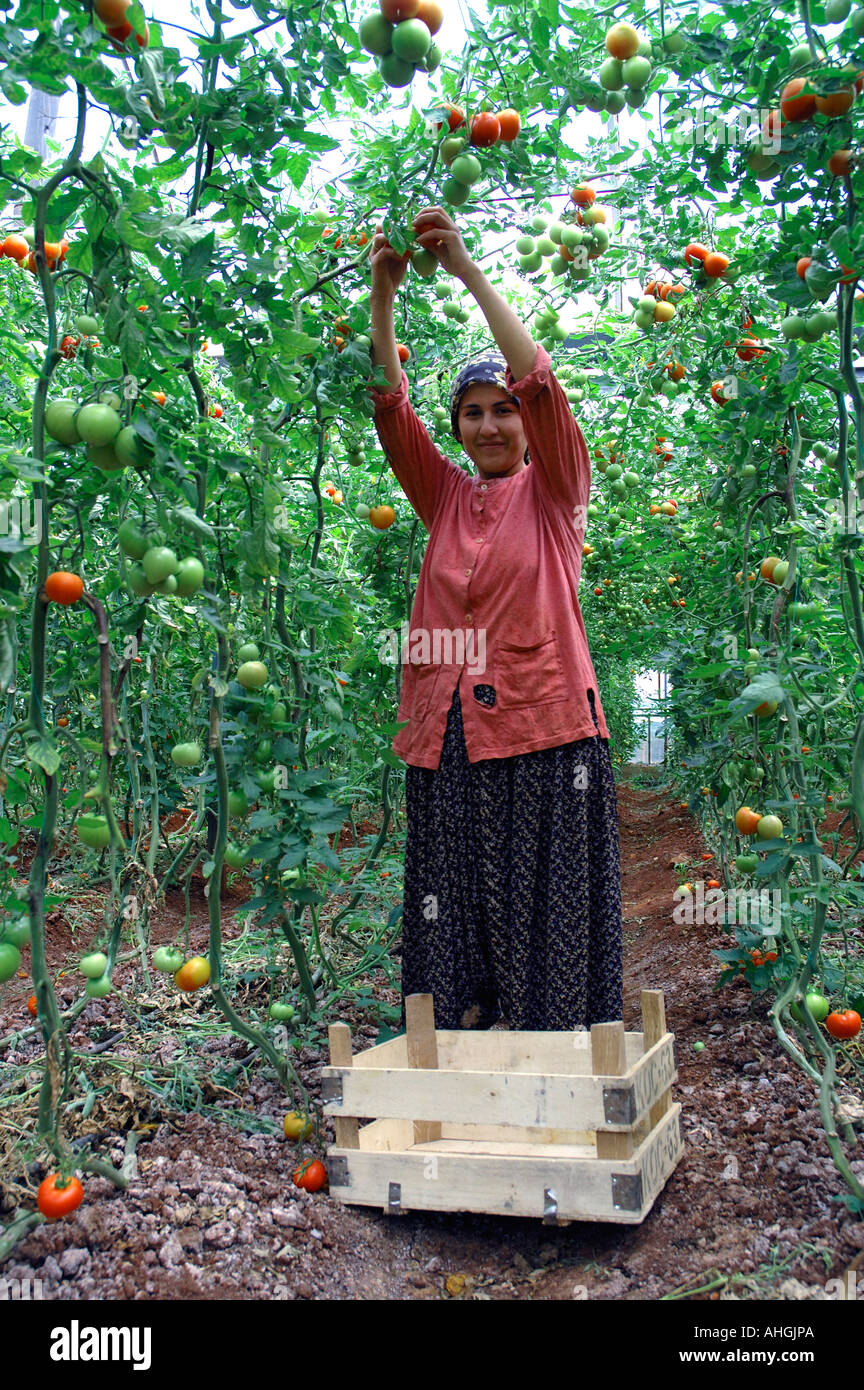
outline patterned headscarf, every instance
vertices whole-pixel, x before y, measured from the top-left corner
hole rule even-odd
[[[506,378],[508,367],[505,357],[500,353],[493,350],[485,350],[482,354],[466,363],[459,371],[452,385],[450,400],[450,414],[452,431],[455,439],[461,442],[457,421],[459,409],[463,398],[469,387],[480,384],[494,385],[505,391],[513,402],[519,407],[519,401],[507,391]]]

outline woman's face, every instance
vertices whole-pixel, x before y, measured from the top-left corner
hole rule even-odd
[[[519,407],[501,388],[490,384],[478,384],[469,388],[461,401],[457,418],[462,444],[482,477],[502,477],[511,476],[523,467],[527,443]]]

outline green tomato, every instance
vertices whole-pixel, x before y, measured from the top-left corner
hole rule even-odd
[[[275,791],[276,785],[277,773],[275,769],[256,773],[256,779],[261,790],[266,793],[271,793]]]
[[[228,868],[234,870],[240,870],[246,866],[249,857],[248,852],[243,850],[235,844],[230,842],[226,844],[224,855],[224,861]]]
[[[808,991],[805,997],[805,1006],[817,1023],[823,1021],[830,1011],[830,1004],[827,998],[817,991]],[[800,1005],[796,1002],[790,1005],[790,1013],[799,1022],[804,1022],[804,1016]]]
[[[287,722],[287,707],[283,701],[276,701],[272,707],[270,714],[270,721],[274,724],[283,724]]]
[[[361,20],[358,31],[361,45],[366,52],[373,55],[382,57],[391,51],[392,46],[391,42],[394,25],[386,20],[380,12],[374,12]]]
[[[18,947],[7,941],[0,944],[0,982],[4,982],[12,978],[19,969],[21,962],[21,956]]]
[[[251,660],[240,664],[236,677],[239,684],[248,690],[256,690],[265,685],[268,679],[267,667],[261,661]]]
[[[625,84],[622,61],[613,57],[607,57],[599,68],[598,75],[601,86],[608,92],[616,92],[621,90]]]
[[[78,314],[74,320],[74,325],[78,332],[85,336],[94,336],[100,331],[100,325],[97,319],[91,315],[85,314]]]
[[[411,263],[415,272],[423,278],[429,278],[435,274],[438,266],[438,260],[431,251],[419,246],[412,254]]]
[[[82,958],[79,964],[79,969],[84,976],[91,980],[100,979],[104,974],[108,965],[107,955],[97,951]]]
[[[274,1020],[285,1021],[293,1019],[295,1011],[293,1006],[279,1001],[275,1001],[270,1005],[269,1014]]]
[[[169,575],[173,575],[178,566],[177,558],[173,550],[163,546],[151,546],[145,553],[142,560],[142,567],[148,581],[155,585],[164,581]]]
[[[154,968],[161,973],[174,974],[183,965],[185,957],[182,952],[175,948],[164,946],[158,948],[154,953],[152,960]]]
[[[378,58],[377,64],[379,72],[384,82],[390,87],[399,88],[407,86],[411,81],[414,75],[414,66],[399,58],[395,53],[390,52]]]
[[[89,847],[96,849],[106,848],[110,842],[110,829],[107,819],[104,815],[86,813],[79,816],[76,822],[76,831],[80,840]]]
[[[765,840],[780,838],[783,833],[783,824],[779,817],[775,815],[762,816],[757,825],[756,832],[758,838]]]
[[[703,1041],[697,1041],[692,1044],[692,1049],[694,1053],[700,1053],[705,1050],[705,1045]]]
[[[139,459],[138,436],[133,426],[129,425],[121,429],[113,442],[114,451],[117,457],[124,465],[133,465],[138,463]]]
[[[201,761],[202,751],[200,744],[196,741],[175,745],[171,751],[172,761],[179,767],[188,767],[196,765]]]
[[[272,742],[269,738],[262,738],[258,743],[256,747],[255,754],[256,761],[261,762],[267,762],[272,756],[272,751],[273,747]]]
[[[118,529],[118,539],[121,549],[126,555],[135,560],[141,560],[149,547],[149,543],[145,534],[138,525],[130,519],[125,519]]]
[[[122,422],[119,413],[110,406],[95,401],[80,408],[75,419],[75,425],[82,440],[90,445],[102,446],[112,443],[121,430]]]
[[[104,472],[114,472],[122,470],[126,465],[117,456],[111,444],[102,446],[89,445],[87,450],[88,460]]]
[[[107,994],[111,992],[112,986],[110,978],[105,974],[101,978],[95,979],[88,979],[85,988],[85,993],[91,998],[104,998]]]
[[[177,594],[178,586],[175,574],[170,574],[154,586],[156,591],[163,594],[172,595]]]
[[[16,947],[20,947],[30,942],[31,936],[31,926],[29,918],[25,916],[7,923],[3,933],[3,940]]]
[[[447,177],[444,181],[442,188],[443,199],[454,206],[459,206],[465,203],[470,195],[470,187],[451,177]]]
[[[422,20],[415,18],[408,18],[396,24],[391,36],[392,52],[405,63],[417,65],[426,57],[432,42],[431,31]]]
[[[469,187],[479,180],[482,174],[482,167],[479,160],[473,154],[465,153],[458,156],[450,166],[450,173],[452,178],[460,183]]]
[[[129,567],[128,578],[128,585],[132,593],[140,597],[148,597],[155,592],[155,586],[149,582],[140,564],[136,563]]]
[[[77,403],[70,400],[65,399],[52,401],[46,408],[44,419],[45,432],[54,440],[66,445],[73,445],[81,442],[81,437],[75,425],[75,418],[78,408]]]
[[[229,790],[228,804],[229,816],[233,818],[247,815],[249,811],[249,804],[245,793],[241,790]]]
[[[239,665],[251,661],[258,661],[260,657],[260,651],[258,646],[254,642],[245,643],[238,649],[236,658]]]
[[[178,568],[175,576],[178,594],[183,597],[191,596],[200,590],[204,581],[204,567],[200,560],[193,556],[187,556],[179,561]]]

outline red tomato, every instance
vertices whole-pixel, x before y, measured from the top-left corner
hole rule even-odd
[[[861,1028],[861,1017],[855,1010],[849,1009],[842,1011],[835,1011],[829,1014],[825,1021],[826,1030],[835,1038],[845,1040],[857,1036]]]
[[[27,1008],[32,1017],[36,1017],[38,1013],[37,999],[34,993],[27,1001]]]
[[[299,1165],[294,1171],[293,1176],[294,1185],[311,1192],[319,1191],[327,1181],[327,1172],[323,1163],[317,1160],[307,1160]]]
[[[75,1176],[71,1177],[65,1185],[61,1185],[61,1174],[53,1173],[40,1184],[37,1194],[37,1205],[41,1213],[48,1219],[58,1219],[69,1214],[79,1206],[83,1199],[83,1188],[80,1181]]]
[[[488,147],[495,144],[500,139],[500,123],[498,117],[492,112],[480,112],[473,117],[471,123],[470,143],[477,147]]]

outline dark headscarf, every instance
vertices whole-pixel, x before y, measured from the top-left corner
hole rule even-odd
[[[461,442],[457,421],[459,409],[463,398],[469,387],[480,384],[494,385],[506,392],[511,400],[521,409],[519,401],[509,393],[506,382],[508,367],[505,357],[500,353],[493,350],[486,350],[475,358],[470,360],[460,369],[451,387],[450,406],[451,425],[454,437],[457,441]]]

